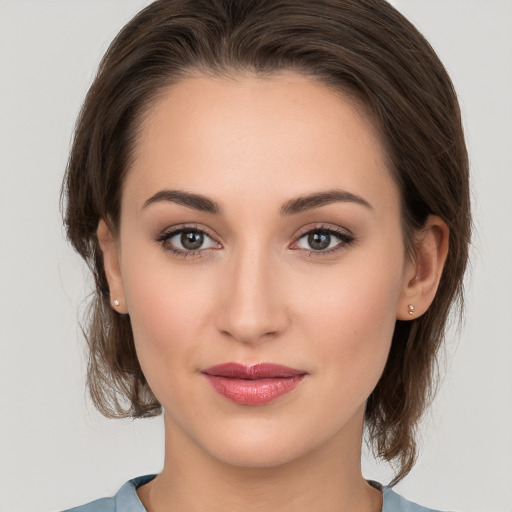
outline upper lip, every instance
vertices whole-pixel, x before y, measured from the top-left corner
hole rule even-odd
[[[240,363],[229,362],[212,366],[202,371],[202,373],[212,376],[226,377],[253,380],[271,378],[286,378],[306,374],[306,371],[292,368],[282,365],[270,363],[261,363],[249,365],[240,364]]]

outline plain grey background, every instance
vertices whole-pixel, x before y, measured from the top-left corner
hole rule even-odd
[[[163,457],[163,432],[161,419],[132,421],[104,420],[89,403],[84,390],[85,357],[77,316],[89,288],[86,269],[65,242],[59,212],[59,191],[75,118],[100,58],[115,34],[147,1],[135,0],[0,0],[0,511],[5,512],[45,512],[62,509],[113,493],[129,478],[161,469]],[[472,250],[472,269],[467,281],[467,322],[459,334],[449,334],[444,361],[445,377],[441,392],[422,425],[422,454],[412,473],[396,489],[408,498],[432,507],[470,512],[512,511],[512,171],[512,0],[397,0],[393,3],[424,33],[444,61],[459,93],[471,159],[476,232]],[[365,459],[365,476],[387,482],[390,469]]]

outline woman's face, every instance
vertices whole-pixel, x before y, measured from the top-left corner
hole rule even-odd
[[[398,310],[406,308],[404,292],[408,278],[400,222],[399,193],[386,168],[381,141],[359,108],[353,102],[295,73],[283,72],[268,78],[188,78],[169,88],[144,117],[135,157],[123,187],[120,233],[116,245],[120,275],[118,285],[110,280],[112,295],[121,302],[119,310],[130,314],[138,356],[150,387],[164,407],[167,433],[213,458],[239,466],[263,467],[284,463],[320,449],[352,449],[360,444],[364,405],[384,369]]]

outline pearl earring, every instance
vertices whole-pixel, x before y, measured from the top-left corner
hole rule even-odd
[[[115,300],[112,300],[112,304],[115,306],[119,306],[120,303],[119,302],[117,299],[113,299]]]
[[[415,309],[414,305],[410,304],[408,305],[409,315],[411,315],[412,316],[415,310]]]

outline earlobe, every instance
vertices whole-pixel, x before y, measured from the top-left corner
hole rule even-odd
[[[105,273],[109,285],[111,306],[119,313],[128,313],[126,305],[122,276],[120,269],[119,253],[117,244],[114,236],[106,221],[102,219],[98,222],[97,235],[98,240],[103,256],[103,261]]]
[[[396,317],[400,320],[411,320],[417,318],[427,311],[435,296],[443,270],[449,247],[449,229],[445,222],[438,216],[432,215],[428,218],[424,228],[418,234],[415,245],[415,258],[407,264],[404,277],[402,291],[398,306]]]

